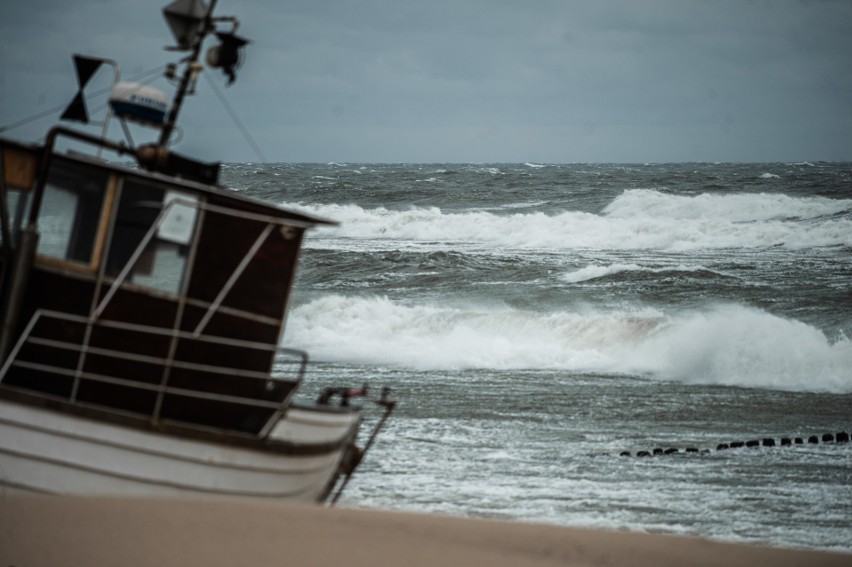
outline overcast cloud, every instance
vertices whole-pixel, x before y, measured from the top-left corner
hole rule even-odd
[[[242,23],[238,33],[252,40],[236,84],[228,88],[217,70],[210,73],[269,161],[310,162],[611,162],[852,160],[852,2],[847,0],[604,0],[586,1],[552,0],[218,0],[217,15],[236,15]],[[161,47],[173,42],[161,15],[163,3],[137,0],[7,0],[0,5],[0,126],[69,102],[77,87],[70,56],[73,52],[112,58],[120,62],[125,80],[178,58]],[[257,156],[203,79],[181,118],[180,151],[210,160],[257,161]],[[35,140],[52,124],[46,119],[3,135]],[[93,80],[92,93],[112,80],[105,69]],[[90,103],[93,116],[102,117],[103,97]],[[153,131],[133,130],[137,143],[154,137]],[[165,79],[152,85],[172,93]],[[111,135],[122,135],[116,123]]]

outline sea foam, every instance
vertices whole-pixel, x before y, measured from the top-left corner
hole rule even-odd
[[[852,342],[842,334],[832,341],[819,329],[796,320],[779,317],[757,309],[735,305],[723,305],[704,311],[686,313],[673,317],[670,323],[623,356],[614,366],[614,370],[649,374],[655,377],[688,383],[715,384],[785,390],[842,393],[852,393]]]
[[[724,220],[737,223],[790,219],[811,219],[852,211],[852,199],[832,199],[821,197],[792,197],[781,193],[733,194],[705,193],[693,196],[673,195],[650,189],[634,189],[625,191],[603,210],[608,217],[626,219],[637,217],[698,220]]]
[[[852,393],[852,342],[843,335],[831,341],[823,332],[802,322],[783,318],[749,307],[737,305],[716,306],[699,311],[669,314],[650,308],[579,312],[537,312],[485,306],[454,307],[427,305],[405,305],[383,297],[353,297],[329,295],[298,307],[293,312],[285,339],[287,346],[306,349],[318,360],[431,370],[492,369],[550,369],[581,373],[622,373],[660,380],[811,392]]]
[[[692,267],[683,265],[671,266],[659,268],[646,267],[635,264],[623,264],[618,263],[607,265],[592,265],[561,275],[560,279],[572,283],[578,283],[623,273],[635,272],[652,273],[658,273],[681,272],[686,273],[707,272],[708,270],[703,267]]]
[[[622,193],[599,214],[577,211],[569,211],[495,214],[487,211],[444,211],[437,207],[413,207],[403,210],[389,209],[384,207],[366,208],[356,205],[301,205],[302,210],[339,221],[342,226],[315,231],[313,238],[381,239],[426,242],[462,242],[501,248],[563,250],[579,249],[691,251],[700,249],[784,247],[792,249],[838,246],[852,246],[852,200],[827,199],[818,197],[798,198],[775,194],[675,196],[652,190],[630,190]]]

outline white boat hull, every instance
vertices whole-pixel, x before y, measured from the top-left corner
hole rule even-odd
[[[318,501],[326,497],[339,475],[346,452],[351,449],[360,420],[359,411],[335,412],[309,408],[291,407],[269,434],[270,445],[279,445],[279,450],[267,450],[261,446],[243,446],[185,437],[105,422],[0,398],[0,490],[82,495],[225,497],[252,497],[293,501]],[[294,450],[282,451],[279,442],[286,442]]]

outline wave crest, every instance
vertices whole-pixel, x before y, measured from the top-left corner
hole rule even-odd
[[[822,332],[811,326],[741,305],[721,306],[683,314],[668,315],[654,309],[601,312],[559,312],[551,313],[482,307],[453,308],[424,305],[402,305],[383,297],[351,297],[330,295],[295,308],[285,341],[290,346],[306,349],[320,360],[415,368],[421,370],[495,369],[547,369],[586,373],[623,373],[670,381],[813,392],[852,393],[852,343],[845,336],[832,343]]]
[[[412,207],[403,211],[379,207],[370,209],[355,205],[301,205],[307,212],[340,221],[341,227],[317,230],[312,238],[375,239],[449,243],[463,242],[489,247],[557,250],[574,249],[690,251],[700,249],[749,249],[779,246],[795,249],[837,246],[852,246],[852,200],[837,200],[822,198],[794,198],[783,195],[700,195],[693,197],[675,196],[652,190],[630,190],[623,193],[599,214],[576,211],[517,213],[506,212],[499,214],[487,211],[444,211],[437,207]]]

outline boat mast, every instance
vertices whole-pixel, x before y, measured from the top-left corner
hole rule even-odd
[[[189,87],[193,80],[201,70],[198,60],[204,39],[209,32],[213,29],[212,16],[217,0],[210,0],[210,5],[201,27],[196,36],[189,56],[186,60],[186,65],[168,117],[164,125],[157,145],[161,147],[165,147],[176,125],[177,117]]]

